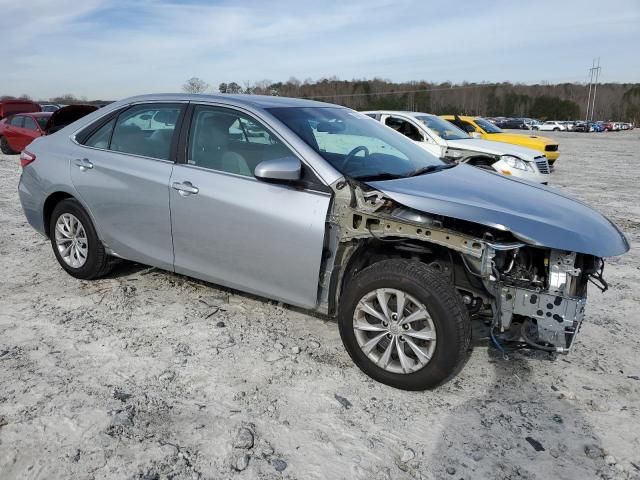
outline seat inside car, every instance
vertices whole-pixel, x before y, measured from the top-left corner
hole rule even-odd
[[[229,144],[230,142],[229,125],[236,119],[228,115],[220,114],[210,114],[205,117],[200,124],[196,126],[196,130],[194,134],[194,151],[192,155],[193,162],[198,166],[231,173],[248,176],[252,175],[251,169],[243,156],[236,152],[230,150]]]

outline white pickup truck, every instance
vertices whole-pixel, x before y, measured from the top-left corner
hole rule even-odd
[[[460,163],[466,163],[482,168],[494,170],[499,173],[537,183],[547,184],[551,170],[546,157],[538,151],[514,145],[488,141],[471,137],[459,128],[435,115],[417,112],[389,111],[364,111],[362,113],[382,123],[413,140],[426,150],[439,157],[448,159]]]

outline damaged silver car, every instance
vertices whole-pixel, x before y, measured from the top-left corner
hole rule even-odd
[[[260,96],[153,95],[130,98],[107,106],[52,135],[35,140],[20,157],[23,170],[19,186],[20,199],[29,224],[50,239],[53,251],[62,268],[77,278],[90,279],[106,275],[116,258],[132,260],[337,317],[343,343],[355,363],[372,378],[397,388],[417,390],[435,387],[455,375],[467,359],[471,337],[471,318],[480,313],[488,316],[493,340],[499,345],[513,343],[564,354],[570,350],[584,317],[588,282],[604,290],[604,258],[623,254],[630,248],[623,234],[606,217],[561,192],[464,165],[448,164],[371,118],[346,108],[307,100]]]

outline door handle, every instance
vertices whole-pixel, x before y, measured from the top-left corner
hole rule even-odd
[[[182,195],[184,196],[192,194],[197,194],[199,191],[199,189],[191,184],[191,182],[186,181],[184,182],[175,182],[172,184],[172,188],[178,191]]]
[[[84,172],[85,171],[93,168],[93,165],[89,160],[85,158],[86,159],[77,159],[74,161],[75,165],[79,167],[80,170]]]

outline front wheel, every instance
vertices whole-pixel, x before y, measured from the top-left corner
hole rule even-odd
[[[467,360],[470,348],[471,332],[469,316],[456,290],[446,277],[437,271],[420,262],[396,259],[377,262],[356,275],[345,287],[339,306],[339,326],[341,338],[350,356],[361,370],[375,380],[393,387],[408,390],[423,390],[436,387],[455,375]]]
[[[74,199],[65,199],[56,205],[50,219],[50,239],[55,256],[62,268],[74,277],[87,280],[104,276],[111,268],[111,263],[102,243],[99,238],[89,216],[80,204]]]

